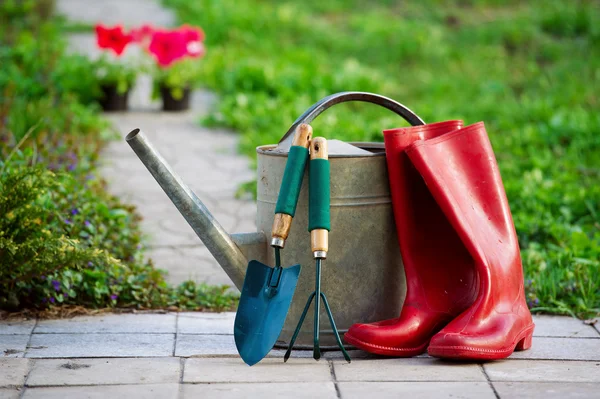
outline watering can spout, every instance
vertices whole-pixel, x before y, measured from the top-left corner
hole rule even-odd
[[[238,289],[242,288],[246,267],[248,262],[246,256],[253,252],[254,247],[262,247],[261,243],[265,241],[261,233],[258,233],[230,236],[217,221],[202,202],[172,169],[139,129],[135,129],[126,136],[126,141],[144,164],[189,224],[233,282]],[[239,242],[239,248],[235,241]]]

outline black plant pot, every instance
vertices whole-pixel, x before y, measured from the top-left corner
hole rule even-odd
[[[118,93],[116,85],[104,85],[101,87],[102,93],[102,97],[100,100],[100,105],[104,111],[126,111],[128,107],[128,98],[129,90],[124,93]]]
[[[163,103],[163,111],[182,111],[190,109],[190,93],[191,91],[189,87],[183,90],[183,95],[180,99],[176,99],[172,96],[170,88],[164,86],[160,86],[160,91]]]

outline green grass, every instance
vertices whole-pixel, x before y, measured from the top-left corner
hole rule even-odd
[[[207,33],[207,52],[199,84],[220,94],[219,107],[203,122],[208,125],[224,125],[241,132],[241,151],[253,158],[256,145],[276,142],[292,123],[309,105],[329,94],[349,90],[371,91],[391,97],[410,107],[428,122],[459,118],[468,123],[485,121],[498,159],[519,236],[526,276],[528,301],[533,310],[589,316],[600,312],[600,100],[600,5],[593,1],[528,1],[460,0],[445,2],[431,0],[374,2],[354,0],[257,1],[163,0],[177,11],[180,21],[200,25]],[[349,140],[382,141],[381,129],[404,125],[398,117],[368,104],[342,104],[319,117],[312,126],[319,135]]]

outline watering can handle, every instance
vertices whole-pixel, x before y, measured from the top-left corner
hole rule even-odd
[[[339,103],[352,101],[367,102],[379,105],[392,111],[399,115],[413,126],[426,124],[425,122],[413,112],[403,105],[387,97],[372,93],[364,92],[341,92],[326,97],[317,102],[304,112],[293,124],[281,139],[278,144],[291,140],[298,125],[304,123],[309,124],[319,115],[327,109]]]

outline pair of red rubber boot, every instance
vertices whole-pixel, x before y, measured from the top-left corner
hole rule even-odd
[[[499,359],[507,357],[515,351],[530,348],[534,326],[525,298],[522,266],[516,233],[495,157],[483,123],[463,127],[462,121],[447,121],[433,124],[383,131],[394,212],[407,283],[407,295],[399,318],[368,324],[354,324],[343,337],[349,343],[368,352],[384,355],[403,357],[415,356],[427,351],[434,357],[462,359]]]

